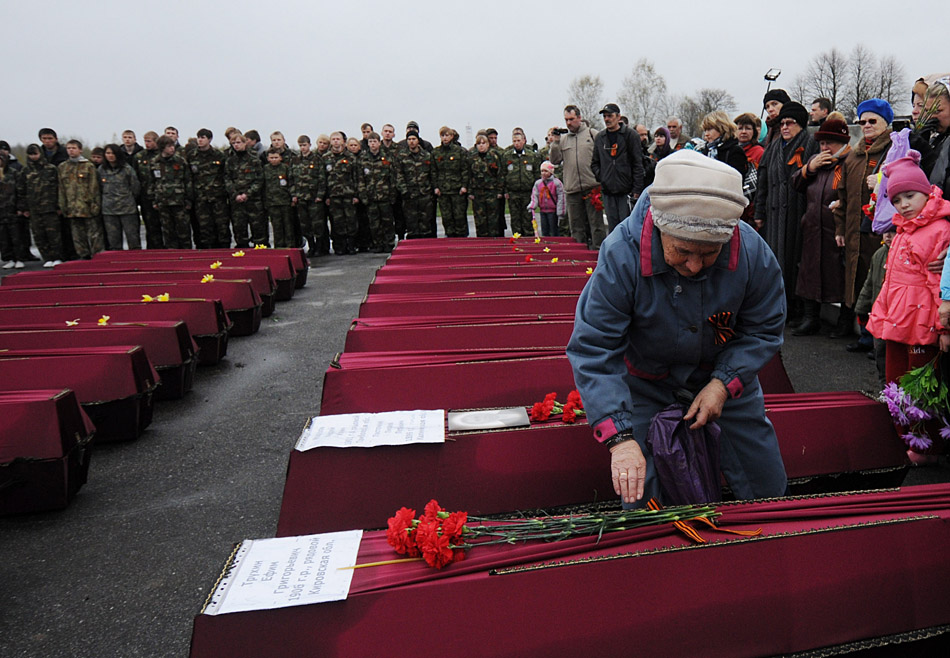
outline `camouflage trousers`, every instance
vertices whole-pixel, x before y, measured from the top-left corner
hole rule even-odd
[[[468,237],[469,231],[467,216],[468,204],[468,195],[443,193],[439,197],[439,206],[442,224],[446,237]]]
[[[140,227],[139,217],[137,213],[124,215],[104,215],[103,220],[108,248],[114,250],[123,250],[123,235],[130,250],[137,250],[141,248]]]
[[[227,248],[231,247],[230,214],[227,199],[224,195],[201,198],[197,201],[195,207],[195,212],[202,245],[206,248]]]
[[[0,218],[0,260],[5,261],[14,261],[18,260],[18,256],[22,251],[22,236],[16,221],[16,216]]]
[[[504,236],[507,229],[506,216],[506,200],[502,198],[496,203],[495,211],[497,218],[498,231],[496,235],[499,236]]]
[[[368,203],[366,208],[371,236],[371,246],[374,252],[379,253],[393,251],[395,231],[392,205],[388,203]]]
[[[40,253],[41,259],[45,262],[63,259],[62,248],[62,236],[60,226],[60,218],[56,212],[48,213],[31,213],[30,222],[33,239]]]
[[[294,241],[294,226],[292,216],[293,206],[268,206],[267,211],[273,232],[274,242],[274,248],[287,248],[295,246]]]
[[[306,238],[310,248],[310,255],[329,253],[329,231],[327,225],[327,205],[322,202],[308,201],[298,198],[297,211],[302,235]]]
[[[358,230],[358,223],[356,206],[352,201],[352,197],[330,197],[329,202],[329,215],[331,231],[331,237],[335,253],[355,253],[356,247],[356,238]]]
[[[89,259],[95,254],[105,250],[105,241],[103,221],[101,215],[89,218],[69,218],[72,240],[77,256],[82,259]]]
[[[267,224],[261,203],[258,199],[248,198],[244,203],[232,202],[231,213],[231,222],[236,247],[245,247],[257,244],[268,244],[268,235]]]
[[[406,237],[410,239],[415,238],[435,237],[434,233],[430,235],[429,218],[433,205],[431,196],[424,196],[413,198],[409,198],[403,195],[403,212],[406,224]]]
[[[192,249],[190,214],[184,206],[161,206],[158,210],[161,222],[164,246],[168,249]]]
[[[472,206],[477,237],[499,237],[503,235],[497,220],[497,207],[501,204],[496,192],[475,191],[473,194]]]
[[[148,249],[164,249],[164,244],[160,217],[158,212],[153,205],[153,200],[147,197],[142,197],[140,206],[142,219],[145,226],[146,238],[146,245]]]
[[[526,192],[509,192],[508,207],[512,234],[517,233],[526,236],[534,234],[534,228],[532,225],[532,215],[531,211],[527,210],[527,206],[530,202],[531,198],[531,191]]]

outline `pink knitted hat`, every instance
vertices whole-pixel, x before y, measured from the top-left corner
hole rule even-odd
[[[914,191],[929,195],[931,190],[931,185],[926,175],[919,166],[920,154],[914,150],[910,150],[907,156],[898,159],[886,165],[884,173],[887,177],[887,196],[892,199],[901,192]]]

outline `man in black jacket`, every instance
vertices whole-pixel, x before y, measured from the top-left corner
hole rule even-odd
[[[641,145],[639,135],[622,122],[619,106],[608,102],[600,112],[603,117],[606,129],[595,136],[591,167],[596,178],[601,183],[603,203],[607,217],[609,233],[630,214],[627,198],[629,194],[635,199],[643,189],[643,179],[644,175]]]

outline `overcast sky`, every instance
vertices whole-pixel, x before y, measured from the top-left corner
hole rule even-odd
[[[924,74],[948,70],[946,3],[905,1],[886,9],[881,3],[813,2],[757,3],[748,1],[623,3],[494,1],[334,2],[303,0],[209,2],[202,0],[59,2],[1,0],[0,13],[6,57],[2,74],[4,97],[0,136],[13,144],[35,142],[38,128],[52,126],[62,138],[77,136],[89,144],[106,143],[129,127],[139,135],[175,124],[184,138],[207,126],[220,144],[226,126],[258,130],[263,136],[280,129],[291,143],[303,132],[312,136],[340,129],[357,136],[361,122],[394,124],[401,139],[407,120],[419,121],[423,137],[436,143],[438,127],[447,123],[465,137],[467,128],[497,127],[504,145],[514,125],[524,126],[529,138],[541,142],[548,127],[561,123],[568,82],[583,74],[599,75],[605,83],[606,101],[611,100],[638,58],[650,57],[672,93],[689,94],[702,87],[726,88],[736,98],[740,111],[759,112],[766,85],[762,75],[771,67],[783,69],[777,85],[789,89],[812,55],[835,46],[845,51],[862,42],[877,55],[894,54],[905,66],[909,83]],[[898,26],[896,8],[904,10],[908,26]]]

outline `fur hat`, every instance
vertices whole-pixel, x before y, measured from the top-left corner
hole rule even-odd
[[[786,118],[791,118],[803,128],[807,126],[809,115],[805,107],[795,101],[790,101],[782,105],[779,115],[779,120]]]
[[[887,164],[884,168],[884,172],[887,177],[887,194],[890,199],[903,192],[914,191],[929,195],[931,191],[931,185],[926,175],[919,166],[920,153],[914,150],[909,150],[908,155]]]
[[[882,99],[877,98],[873,98],[864,101],[859,104],[857,108],[857,115],[859,119],[864,112],[871,112],[880,116],[884,119],[886,124],[891,124],[893,120],[894,116],[893,110],[888,102]]]
[[[851,138],[847,124],[842,119],[828,117],[821,125],[813,137],[817,141],[833,141],[845,144],[849,143]]]
[[[662,233],[683,240],[722,244],[729,241],[744,209],[748,203],[742,191],[742,177],[739,172],[730,166],[693,151],[681,150],[668,156],[657,163],[654,183],[650,190],[651,207],[654,224]]]
[[[763,109],[768,101],[777,101],[782,103],[783,105],[791,102],[791,99],[784,89],[771,89],[764,95],[763,102]]]

